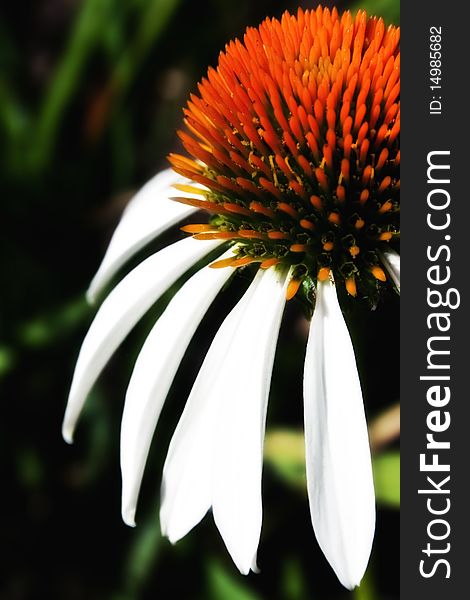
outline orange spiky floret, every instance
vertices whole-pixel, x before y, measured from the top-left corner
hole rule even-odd
[[[217,215],[206,230],[200,225],[184,229],[199,239],[226,239],[236,243],[236,259],[228,264],[236,267],[258,261],[262,266],[278,264],[304,265],[313,280],[331,275],[343,282],[348,295],[355,296],[358,290],[371,285],[377,287],[387,278],[380,266],[380,249],[399,241],[400,28],[392,26],[386,28],[383,20],[360,11],[354,16],[319,6],[316,10],[298,10],[295,16],[285,12],[280,20],[267,18],[258,28],[248,28],[243,39],[230,42],[221,54],[216,68],[210,68],[184,111],[187,130],[178,133],[191,158],[173,154],[169,158],[176,171],[203,186],[202,199],[177,199]]]

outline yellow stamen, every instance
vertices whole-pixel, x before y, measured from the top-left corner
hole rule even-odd
[[[361,218],[360,218],[356,221],[355,226],[355,228],[359,230],[363,228],[365,224],[365,221]]]
[[[208,231],[215,232],[216,228],[210,224],[189,224],[180,228],[182,232],[190,233],[195,234],[193,233],[210,232]]]
[[[172,197],[169,199],[177,202],[191,206],[204,210],[221,214],[227,213],[227,211],[223,209],[222,205],[212,202],[203,200],[199,200],[194,198],[180,197]]]
[[[386,188],[390,185],[391,181],[391,177],[390,176],[386,176],[382,181],[380,185],[378,190],[379,192],[380,193],[386,190]]]
[[[328,216],[328,221],[333,224],[338,225],[339,225],[341,220],[340,217],[339,213],[333,212],[331,212]]]
[[[275,258],[271,258],[263,261],[260,266],[261,269],[267,269],[279,263],[280,262],[279,259]]]
[[[296,219],[298,218],[298,213],[290,204],[283,202],[279,202],[277,206],[278,209],[284,212],[293,218]]]
[[[221,231],[219,232],[206,232],[198,233],[193,235],[194,239],[203,240],[228,239],[235,239],[238,237],[237,233],[225,231]]]
[[[302,228],[310,230],[314,230],[315,229],[315,225],[309,220],[305,219],[301,219],[299,223]]]
[[[302,279],[291,279],[287,287],[286,292],[286,300],[289,301],[295,296],[299,289],[302,282]]]
[[[312,195],[310,198],[311,205],[312,204],[317,210],[321,210],[323,207],[321,199],[317,196],[316,195]]]
[[[250,216],[250,211],[247,209],[234,203],[229,203],[225,202],[223,205],[226,210],[232,213],[240,214],[246,216]]]
[[[357,293],[357,289],[355,279],[353,275],[346,280],[345,285],[347,291],[350,296],[356,297]]]
[[[274,211],[271,209],[266,207],[262,204],[260,202],[252,201],[249,208],[254,212],[263,214],[269,218],[273,218],[275,215]]]
[[[306,252],[308,247],[306,244],[294,244],[290,246],[290,251],[295,252]]]
[[[323,267],[319,269],[318,274],[317,276],[319,281],[325,281],[329,278],[330,272],[330,268],[328,267]]]
[[[239,229],[238,232],[239,236],[244,238],[253,239],[260,239],[264,241],[265,237],[262,233],[252,230],[248,230]]]
[[[224,268],[232,265],[232,263],[236,260],[235,256],[220,260],[210,264],[209,267],[212,268],[216,269],[220,268]]]
[[[173,184],[173,186],[172,187],[180,191],[187,193],[203,196],[207,193],[207,191],[190,185],[184,184]]]
[[[372,266],[371,271],[372,275],[378,280],[384,282],[387,280],[386,276],[382,268],[378,266]]]
[[[258,258],[248,257],[245,257],[234,260],[231,265],[233,267],[238,267],[242,266],[255,262],[259,261],[259,259]]]
[[[344,202],[346,198],[346,191],[343,185],[338,185],[336,190],[336,194],[338,199],[340,202]]]
[[[274,231],[269,231],[267,235],[269,239],[276,240],[290,239],[290,238],[289,234],[280,231],[272,230]]]
[[[387,200],[380,208],[378,212],[381,214],[388,212],[392,209],[393,205],[391,201],[389,200]]]

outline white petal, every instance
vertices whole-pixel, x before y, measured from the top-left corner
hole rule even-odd
[[[173,438],[165,467],[161,521],[166,535],[175,542],[199,521],[212,503],[215,521],[233,559],[242,573],[248,573],[250,569],[256,570],[256,553],[260,537],[262,515],[261,490],[262,454],[267,403],[272,366],[285,297],[286,275],[272,269],[266,272],[260,271],[244,297],[222,325],[207,355],[191,393],[187,406]],[[200,500],[196,511],[194,505],[194,497]]]
[[[262,525],[262,508],[261,485],[263,458],[263,447],[267,407],[272,369],[277,341],[285,300],[286,275],[272,269],[259,273],[260,282],[245,312],[221,369],[220,386],[212,391],[221,398],[219,424],[215,431],[216,436],[214,456],[213,495],[212,499],[214,520],[235,563],[242,574],[248,574],[251,569],[256,571],[256,557]]]
[[[193,183],[178,175],[171,169],[166,169],[146,183],[129,202],[113,235],[102,262],[88,289],[87,298],[89,302],[94,302],[97,296],[109,281],[131,256],[164,231],[196,211],[197,209],[168,199],[177,193],[172,186],[177,183]],[[177,192],[181,196],[190,196],[182,192]]]
[[[381,259],[388,272],[395,284],[399,293],[400,290],[400,255],[394,250],[390,248],[381,252]]]
[[[74,428],[88,393],[111,356],[137,322],[156,301],[185,271],[218,246],[220,241],[209,241],[195,240],[189,237],[175,243],[154,254],[141,263],[116,286],[105,300],[97,313],[83,342],[75,369],[62,429],[64,439],[71,444]]]
[[[212,469],[214,438],[213,434],[216,423],[216,413],[219,399],[209,392],[216,382],[223,362],[247,305],[259,281],[256,277],[245,295],[226,318],[219,329],[208,351],[192,389],[181,417],[171,440],[163,471],[160,516],[162,532],[173,543],[185,536],[203,517],[210,508],[212,500]]]
[[[131,526],[135,525],[134,520],[136,505],[144,469],[153,434],[165,399],[181,360],[193,335],[205,313],[224,284],[235,270],[229,268],[215,269],[205,267],[196,273],[175,295],[155,325],[144,344],[135,365],[127,392],[121,427],[121,464],[123,488],[122,495],[122,510],[123,520]],[[229,250],[223,258],[232,256],[233,252]]]
[[[375,525],[375,503],[368,435],[361,390],[352,343],[340,309],[334,285],[327,281],[318,283],[316,305],[311,324],[305,361],[304,382],[304,404],[307,480],[312,523],[319,544],[342,584],[349,590],[358,585],[366,569],[371,550]]]

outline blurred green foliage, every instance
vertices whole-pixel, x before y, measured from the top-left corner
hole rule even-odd
[[[222,598],[229,598],[233,600],[259,600],[259,596],[246,586],[241,584],[233,578],[230,574],[216,559],[208,561],[207,571],[208,569],[208,590],[209,592],[208,599],[215,600]]]
[[[399,507],[400,501],[400,456],[398,451],[393,452],[385,452],[375,458],[373,462],[374,477],[374,481],[376,492],[377,501],[386,506],[394,508]]]
[[[285,483],[305,492],[306,488],[305,459],[304,439],[303,432],[295,430],[277,429],[272,429],[267,432],[265,443],[265,460]],[[373,457],[374,484],[377,503],[393,508],[399,508],[400,502],[400,456],[398,451],[383,453]]]
[[[358,9],[366,10],[368,14],[374,14],[383,17],[383,18],[387,24],[397,24],[400,20],[400,2],[396,2],[388,0],[360,0],[354,2],[351,8],[352,12]]]
[[[165,451],[198,366],[198,355],[188,356],[161,418],[143,486],[137,529],[129,530],[119,520],[118,432],[122,400],[133,361],[150,323],[150,316],[123,345],[91,395],[77,434],[79,442],[69,449],[60,438],[60,424],[74,363],[93,310],[85,304],[84,292],[131,192],[165,164],[165,154],[179,148],[175,134],[187,96],[228,39],[242,35],[246,25],[255,25],[267,15],[280,15],[284,9],[295,10],[298,3],[291,0],[207,0],[197,3],[186,0],[44,0],[19,3],[2,3],[0,10],[0,157],[1,203],[0,382],[3,413],[0,425],[0,467],[4,486],[2,540],[6,550],[0,569],[0,599],[11,600],[54,598],[71,600],[168,598],[231,600],[285,600],[328,599],[384,600],[398,597],[397,517],[395,508],[399,502],[398,455],[391,451],[375,457],[374,465],[378,499],[382,503],[371,570],[360,589],[351,595],[341,588],[315,543],[304,495],[298,493],[304,477],[303,452],[297,431],[301,420],[301,373],[304,343],[298,329],[301,312],[289,307],[276,360],[269,420],[278,432],[280,423],[289,427],[274,454],[268,436],[264,497],[265,514],[260,553],[261,573],[244,578],[234,568],[210,518],[173,548],[160,537],[157,494]],[[391,315],[356,315],[355,347],[366,372],[374,373],[376,336],[385,326],[396,332],[397,310]],[[391,378],[385,383],[372,375],[365,382],[367,405],[371,416],[395,400],[398,339],[389,339]],[[396,23],[400,14],[398,0],[366,0],[355,4]],[[206,345],[232,298],[225,294],[218,305],[219,316],[203,325],[207,332],[196,343]]]

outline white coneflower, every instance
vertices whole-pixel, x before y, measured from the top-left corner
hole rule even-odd
[[[262,522],[261,484],[263,445],[271,372],[285,301],[297,296],[311,307],[312,315],[304,371],[304,406],[308,496],[316,539],[341,582],[348,588],[358,585],[367,566],[375,528],[375,502],[366,421],[354,352],[339,302],[348,296],[375,306],[383,289],[392,284],[399,292],[399,184],[400,78],[399,29],[360,11],[357,16],[321,8],[265,21],[256,29],[248,29],[243,40],[230,43],[185,109],[187,131],[179,134],[191,158],[173,154],[169,159],[179,176],[168,169],[153,179],[129,203],[87,296],[93,301],[129,257],[163,231],[202,209],[210,219],[181,228],[193,236],[178,241],[144,260],[117,284],[101,305],[83,343],[76,367],[63,426],[64,437],[69,443],[86,397],[106,363],[135,324],[168,288],[196,264],[206,264],[182,285],[153,327],[139,355],[127,391],[121,431],[122,511],[124,521],[132,526],[147,455],[162,406],[188,344],[215,297],[237,268],[257,271],[246,293],[222,323],[202,364],[173,437],[163,471],[161,514],[162,532],[174,543],[192,529],[210,509],[232,559],[243,574],[255,569]]]

